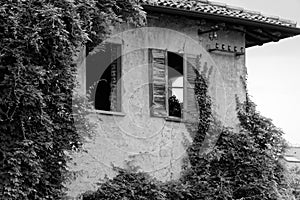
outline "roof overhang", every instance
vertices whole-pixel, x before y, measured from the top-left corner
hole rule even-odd
[[[244,32],[246,39],[246,48],[251,46],[262,45],[269,42],[276,42],[282,39],[295,36],[300,34],[300,28],[289,26],[285,26],[281,25],[262,22],[246,19],[210,13],[204,13],[188,10],[184,10],[176,8],[168,7],[157,6],[153,5],[143,4],[142,6],[147,13],[147,11],[170,14],[178,15],[200,19],[205,19],[218,22],[216,23],[225,23],[231,25],[239,25],[244,27],[244,29],[234,29],[237,31]]]

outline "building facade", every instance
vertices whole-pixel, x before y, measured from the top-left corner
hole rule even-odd
[[[66,185],[69,197],[75,197],[88,190],[95,190],[98,182],[106,176],[111,177],[116,176],[113,166],[124,168],[137,168],[163,181],[179,178],[186,148],[192,140],[192,136],[197,127],[197,121],[199,113],[194,93],[194,82],[197,72],[206,78],[208,86],[208,93],[211,98],[213,115],[222,125],[238,130],[238,121],[236,113],[236,99],[242,102],[246,96],[246,80],[247,72],[245,64],[245,58],[246,48],[293,36],[300,33],[295,23],[274,17],[267,17],[261,14],[221,4],[204,1],[169,1],[165,0],[151,1],[142,1],[143,7],[147,13],[147,23],[146,27],[137,28],[124,24],[114,27],[112,36],[88,55],[82,56],[78,63],[79,71],[78,78],[80,85],[79,89],[82,95],[88,94],[93,102],[94,108],[87,117],[96,124],[96,134],[86,140],[83,146],[84,151],[71,154],[72,160],[69,164],[70,170],[74,175]],[[82,55],[86,54],[83,49]]]

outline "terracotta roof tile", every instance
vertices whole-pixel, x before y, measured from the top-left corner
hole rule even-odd
[[[245,10],[239,7],[229,6],[225,4],[211,1],[203,0],[140,0],[143,4],[170,8],[196,12],[208,14],[214,14],[226,16],[239,18],[251,20],[264,23],[274,24],[291,27],[296,27],[296,23],[289,20],[282,19],[276,16],[270,16],[262,15],[261,13],[253,11]]]

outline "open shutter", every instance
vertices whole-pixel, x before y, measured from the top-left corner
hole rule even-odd
[[[196,97],[194,91],[196,75],[195,70],[199,70],[200,66],[199,65],[199,57],[191,55],[187,55],[186,60],[187,60],[186,67],[186,85],[185,83],[186,91],[186,100],[185,119],[188,121],[193,122],[197,122],[199,118],[199,111],[197,102]]]
[[[167,97],[167,53],[165,50],[153,49],[149,49],[149,59],[150,67],[149,65],[150,83],[150,108],[151,116],[162,117],[167,117],[167,105],[166,101]]]
[[[110,103],[111,101],[110,110],[113,111],[121,111],[121,80],[120,82],[121,74],[121,45],[115,44],[110,44],[111,54],[111,63],[110,65],[111,69],[110,74],[111,72],[111,81],[110,86],[111,84],[111,88]]]

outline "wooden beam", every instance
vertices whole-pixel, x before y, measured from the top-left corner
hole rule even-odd
[[[270,38],[268,37],[261,37],[261,36],[254,33],[249,32],[248,30],[243,28],[239,28],[235,26],[231,26],[230,29],[236,31],[244,33],[246,38],[249,37],[251,38],[249,39],[258,45],[260,45],[264,43]]]
[[[254,39],[261,41],[265,41],[269,39],[269,37],[260,35],[255,33],[249,32],[251,31],[246,31],[246,36],[249,36]]]
[[[255,34],[260,35],[260,36],[269,38],[273,41],[276,42],[280,40],[280,37],[276,36],[269,32],[265,31],[264,31],[261,29],[255,29],[251,30],[248,30],[251,32]]]

